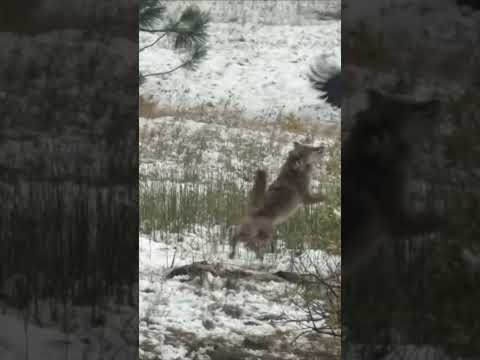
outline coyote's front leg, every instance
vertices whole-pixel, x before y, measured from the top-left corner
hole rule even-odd
[[[325,195],[321,193],[312,194],[307,190],[301,194],[303,203],[306,205],[309,205],[317,203],[322,202],[326,199]]]

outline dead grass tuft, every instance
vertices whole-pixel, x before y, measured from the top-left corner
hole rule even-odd
[[[149,99],[144,96],[140,96],[139,99],[139,117],[147,118],[148,119],[157,118],[161,116],[161,113],[156,103],[151,99]]]
[[[151,99],[144,96],[140,96],[139,109],[139,116],[148,119],[152,119],[164,117],[171,117],[180,122],[188,120],[192,120],[203,123],[221,125],[231,128],[238,128],[257,131],[265,131],[266,125],[274,133],[290,133],[300,135],[304,135],[309,138],[317,138],[330,139],[337,138],[340,133],[340,128],[339,124],[333,123],[324,123],[309,119],[304,119],[291,113],[285,115],[280,112],[277,114],[267,114],[253,118],[246,117],[244,110],[227,103],[214,105],[210,103],[205,103],[200,105],[188,106],[176,106],[159,104]]]

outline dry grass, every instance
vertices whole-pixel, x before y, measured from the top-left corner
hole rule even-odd
[[[230,105],[226,103],[221,106],[214,106],[209,103],[193,106],[174,106],[155,103],[152,99],[140,95],[139,106],[139,117],[150,119],[165,117],[170,116],[179,121],[190,120],[194,120],[202,123],[222,125],[230,127],[264,131],[266,122],[272,131],[288,132],[307,136],[313,138],[324,138],[331,139],[338,138],[340,134],[340,126],[336,123],[325,123],[301,118],[291,113],[287,114],[278,113],[265,115],[265,117],[247,118],[243,110]]]
[[[292,243],[301,243],[309,247],[322,248],[334,252],[330,240],[337,244],[339,236],[333,213],[339,206],[339,125],[306,120],[291,113],[278,113],[265,118],[249,119],[242,110],[227,103],[222,106],[207,104],[196,106],[167,106],[155,103],[151,98],[140,97],[140,116],[159,125],[152,127],[142,125],[140,129],[140,206],[143,231],[149,232],[161,229],[168,232],[177,233],[192,228],[195,224],[220,225],[222,232],[241,218],[246,195],[251,185],[251,177],[260,164],[274,172],[278,169],[283,147],[293,141],[315,142],[319,140],[329,144],[330,160],[317,171],[315,178],[321,178],[321,188],[329,193],[328,206],[309,208],[299,212],[289,223],[280,229],[281,237]],[[215,161],[208,160],[211,153],[218,154]],[[194,120],[197,124],[192,127],[190,122]],[[319,233],[329,236],[318,238]],[[333,162],[334,166],[327,165]]]
[[[147,118],[148,119],[162,117],[161,112],[158,108],[156,104],[156,103],[149,99],[144,96],[140,96],[139,99],[139,117]]]

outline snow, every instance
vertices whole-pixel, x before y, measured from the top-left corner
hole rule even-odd
[[[213,23],[228,22],[234,22],[243,24],[288,25],[306,25],[319,23],[315,11],[321,12],[325,18],[334,18],[339,19],[340,15],[340,2],[337,0],[291,0],[287,1],[267,0],[195,0],[193,3],[203,11],[208,11]],[[192,0],[175,0],[167,4],[167,14],[175,16],[187,6],[192,4]]]
[[[316,56],[321,56],[325,62],[325,71],[341,67],[341,52],[340,43],[341,31],[340,22],[335,20],[327,20],[318,25],[301,26],[222,23],[211,24],[208,57],[195,72],[181,70],[164,77],[149,77],[141,89],[140,94],[164,106],[172,106],[179,104],[199,105],[209,103],[219,108],[226,106],[242,109],[247,116],[263,121],[274,118],[280,113],[286,114],[293,113],[298,116],[325,122],[340,122],[340,110],[329,105],[318,98],[318,92],[312,89],[307,77],[308,71]],[[161,72],[176,66],[182,60],[165,44],[149,48],[140,54],[140,68],[145,73]],[[140,37],[140,47],[152,42],[156,39],[150,34],[141,32]]]
[[[180,356],[184,359],[194,359],[193,352],[188,358],[186,346],[179,340],[174,348],[165,343],[165,335],[175,336],[176,333],[193,333],[197,339],[209,341],[220,338],[232,345],[241,346],[243,340],[248,336],[273,336],[280,332],[282,341],[291,340],[298,334],[300,329],[297,324],[285,321],[289,319],[304,319],[304,314],[291,300],[302,301],[294,294],[295,286],[282,282],[260,282],[252,280],[241,280],[233,287],[227,284],[227,280],[208,275],[200,284],[194,281],[186,282],[186,277],[178,276],[166,281],[165,277],[170,268],[204,260],[223,264],[233,268],[247,267],[254,268],[269,268],[273,271],[280,270],[296,270],[291,255],[287,250],[281,255],[267,257],[262,265],[245,248],[240,251],[240,256],[232,260],[228,259],[229,247],[215,249],[212,241],[200,236],[191,234],[162,234],[162,240],[151,240],[157,236],[140,234],[140,332],[141,358],[149,358],[156,353],[161,353],[164,360],[175,359]],[[333,262],[339,263],[338,257],[331,257],[320,251],[314,251],[318,258],[323,258],[326,263]],[[240,309],[238,317],[227,312],[229,308]],[[207,329],[203,323],[208,319],[214,327]],[[277,356],[287,359],[288,353],[282,353],[279,349]],[[145,351],[145,341],[152,352]]]

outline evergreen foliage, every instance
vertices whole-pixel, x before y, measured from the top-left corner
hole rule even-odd
[[[144,74],[140,72],[140,83],[143,83],[146,77],[165,75],[173,72],[181,68],[190,70],[194,70],[205,57],[207,53],[207,49],[206,42],[208,37],[207,30],[210,19],[209,13],[202,11],[196,6],[190,6],[185,9],[178,19],[171,18],[166,13],[166,7],[158,2],[158,0],[141,0],[139,8],[139,30],[157,35],[156,39],[151,43],[139,49],[139,53],[155,45],[167,35],[173,44],[173,49],[181,53],[187,53],[180,65],[166,71]]]

